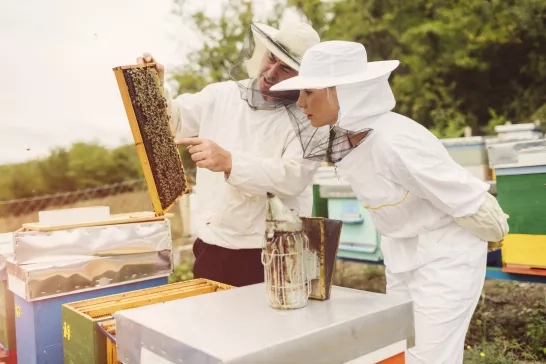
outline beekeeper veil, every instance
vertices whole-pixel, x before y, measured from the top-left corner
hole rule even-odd
[[[319,35],[312,27],[305,23],[289,23],[277,29],[265,24],[253,23],[250,27],[249,35],[243,44],[238,61],[230,70],[230,76],[238,84],[242,97],[253,109],[274,109],[291,105],[295,106],[298,96],[298,90],[271,91],[270,87],[279,82],[297,76],[303,54],[310,47],[320,42]]]
[[[355,42],[341,41],[326,41],[310,48],[302,59],[299,76],[283,81],[272,87],[272,90],[305,90],[328,89],[335,87],[339,106],[338,117],[335,124],[316,128],[310,125],[310,121],[293,118],[292,123],[301,142],[305,158],[336,163],[340,161],[373,133],[372,123],[380,115],[391,111],[395,105],[395,99],[388,82],[389,75],[399,64],[398,60],[389,61],[367,62],[367,54],[363,45]]]

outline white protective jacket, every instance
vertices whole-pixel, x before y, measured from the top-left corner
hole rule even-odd
[[[312,178],[320,163],[303,159],[299,142],[294,133],[290,119],[284,107],[273,110],[253,110],[241,96],[241,92],[236,82],[228,81],[208,85],[202,91],[192,94],[183,94],[173,99],[168,98],[171,108],[171,121],[177,140],[187,137],[199,137],[209,139],[232,153],[232,170],[227,180],[223,172],[212,172],[208,169],[198,168],[196,178],[196,217],[197,236],[207,243],[232,249],[261,248],[265,231],[266,192],[270,192],[275,194],[289,207],[306,216],[310,216],[312,212]]]
[[[408,118],[391,111],[395,105],[395,100],[388,82],[388,75],[364,86],[357,84],[338,86],[337,93],[340,106],[340,127],[355,131],[370,127],[374,130],[368,138],[337,164],[339,174],[349,182],[358,198],[370,212],[376,228],[382,236],[381,245],[386,264],[393,273],[414,269],[439,257],[451,254],[454,249],[465,249],[465,241],[474,240],[472,236],[484,241],[501,241],[508,232],[506,219],[495,198],[488,193],[489,185],[475,177],[453,160],[441,142],[423,126]],[[449,248],[439,242],[448,237]]]

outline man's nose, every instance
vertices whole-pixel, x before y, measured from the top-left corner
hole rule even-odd
[[[277,62],[271,66],[268,72],[269,77],[277,77],[278,75],[280,64],[280,62]]]

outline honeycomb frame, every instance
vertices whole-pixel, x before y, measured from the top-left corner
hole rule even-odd
[[[164,91],[159,79],[154,63],[120,66],[113,68],[136,148],[140,163],[143,172],[154,211],[156,216],[164,216],[180,197],[189,192],[188,185],[181,157],[174,139],[175,135],[170,124],[170,117]],[[139,91],[136,91],[135,80],[138,79]],[[162,167],[162,163],[169,164],[170,168]],[[152,104],[145,105],[146,101]],[[148,121],[153,118],[152,123]],[[158,154],[162,158],[157,158]]]

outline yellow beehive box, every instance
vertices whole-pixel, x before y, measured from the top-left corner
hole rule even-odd
[[[517,266],[529,268],[542,268],[546,269],[546,235],[530,234],[508,234],[503,241],[502,254],[503,263],[508,266]]]
[[[200,295],[233,288],[234,287],[205,279],[192,280],[124,293],[64,304],[62,308],[63,341],[64,359],[65,364],[100,364],[115,363],[115,347],[105,334],[99,324],[113,319],[113,314],[120,310],[128,309]]]

